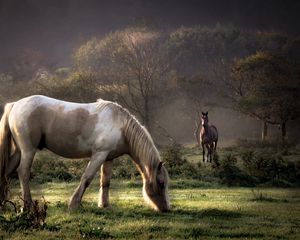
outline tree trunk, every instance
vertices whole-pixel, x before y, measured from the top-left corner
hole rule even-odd
[[[265,121],[263,121],[262,128],[262,141],[265,141],[267,137],[268,133],[268,129],[267,122]]]
[[[282,140],[283,141],[285,141],[286,137],[286,122],[282,122],[281,125]]]

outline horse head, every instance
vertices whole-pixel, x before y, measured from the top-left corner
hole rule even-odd
[[[149,179],[145,181],[143,194],[146,200],[155,210],[163,212],[169,211],[170,209],[168,194],[168,174],[162,162],[160,162],[156,170],[156,175],[153,180]]]
[[[208,112],[204,113],[205,112],[202,112],[201,121],[202,126],[204,126],[208,124]]]

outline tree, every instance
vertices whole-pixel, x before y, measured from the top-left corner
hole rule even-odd
[[[42,68],[46,68],[48,69],[52,67],[54,63],[50,63],[46,56],[43,55],[43,54],[36,50],[26,48],[19,51],[18,51],[16,55],[12,58],[7,60],[6,66],[4,70],[7,74],[8,73],[12,74],[14,82],[18,82],[25,81],[29,81],[34,78],[38,70]]]
[[[142,120],[143,124],[149,128],[151,115],[155,109],[161,102],[162,97],[168,85],[168,77],[170,73],[170,66],[165,49],[166,36],[159,32],[149,30],[142,28],[136,29],[127,29],[123,31],[117,31],[108,35],[102,40],[93,39],[82,46],[77,50],[74,56],[75,66],[79,69],[91,70],[97,77],[103,88],[116,93],[117,100],[123,103],[130,109],[139,115]]]
[[[280,125],[282,133],[282,139],[284,140],[286,136],[286,123],[289,121],[300,117],[300,80],[295,67],[286,59],[280,56],[265,52],[257,52],[257,53],[237,61],[232,70],[231,87],[232,91],[231,99],[233,100],[235,109],[250,116],[260,119],[263,123],[262,139],[265,140],[267,133],[267,124],[275,124]]]
[[[238,29],[231,26],[226,27],[218,25],[214,28],[200,27],[182,27],[171,33],[168,43],[168,48],[169,54],[174,61],[174,69],[176,69],[177,81],[179,87],[179,91],[185,95],[190,102],[188,110],[192,109],[193,113],[187,113],[194,117],[197,129],[202,109],[212,108],[216,106],[222,107],[226,106],[224,99],[220,100],[220,95],[223,94],[224,84],[230,75],[230,65],[235,57],[239,56],[244,54],[245,34]]]
[[[66,69],[60,69],[53,74],[48,77],[35,79],[35,80],[30,82],[31,87],[30,90],[30,94],[40,94],[52,97],[69,101],[80,102],[93,102],[97,100],[101,94],[103,98],[103,92],[97,82],[96,76],[92,72],[86,71],[80,71],[70,72]],[[61,72],[63,71],[68,73]]]

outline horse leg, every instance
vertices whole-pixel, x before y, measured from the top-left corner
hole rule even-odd
[[[113,161],[112,160],[110,161],[106,161],[102,164],[101,169],[101,177],[100,184],[99,199],[98,206],[101,207],[109,207],[109,189],[112,172]]]
[[[87,187],[88,187],[97,171],[98,171],[100,167],[105,160],[108,154],[108,152],[96,152],[91,158],[86,168],[84,173],[81,178],[80,184],[79,184],[70,200],[69,207],[71,209],[75,209],[79,207],[82,197]]]
[[[212,141],[209,145],[209,152],[210,162],[212,162],[212,158],[214,146],[214,144]]]
[[[210,147],[208,143],[206,144],[207,154],[207,163],[209,161],[210,149]]]
[[[205,146],[203,142],[202,145],[202,150],[203,158],[203,162],[205,162]]]
[[[218,141],[213,142],[215,143],[214,146],[214,152],[216,152],[217,144]]]
[[[10,157],[6,171],[6,175],[9,177],[18,167],[20,163],[21,155],[21,153],[19,149],[16,149],[12,156]]]
[[[30,150],[32,151],[22,151],[21,154],[21,160],[17,170],[19,178],[22,191],[22,195],[24,203],[24,209],[30,209],[31,205],[32,205],[32,201],[29,184],[30,176],[30,170],[32,162],[33,159],[36,151],[34,150]]]
[[[217,145],[217,141],[214,141],[213,155],[213,159],[215,159],[216,149]]]

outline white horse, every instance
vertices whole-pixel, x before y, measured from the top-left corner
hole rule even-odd
[[[137,119],[121,106],[112,102],[100,100],[94,103],[81,104],[62,101],[38,95],[25,98],[13,103],[6,104],[0,125],[0,203],[5,202],[7,195],[7,179],[12,172],[17,169],[23,196],[25,208],[30,208],[32,203],[29,185],[30,171],[33,159],[37,150],[45,148],[61,156],[69,158],[77,158],[90,157],[90,160],[81,179],[80,183],[70,200],[69,207],[73,209],[79,207],[83,195],[97,171],[101,168],[101,175],[99,199],[98,207],[109,207],[109,187],[113,163],[113,159],[124,154],[129,154],[137,166],[143,178],[143,194],[145,199],[155,209],[159,211],[168,211],[170,208],[168,194],[168,174],[160,159],[159,153],[155,146],[151,137],[146,129],[139,123]]]

